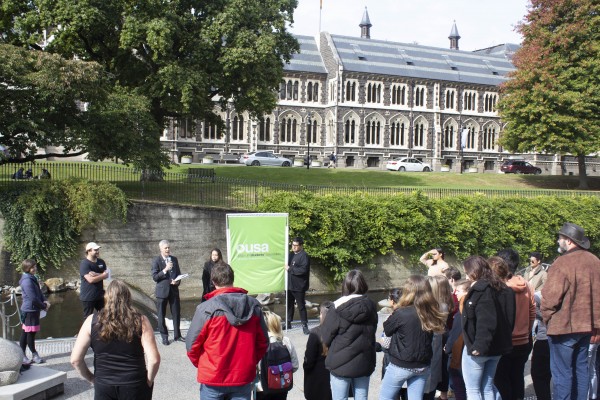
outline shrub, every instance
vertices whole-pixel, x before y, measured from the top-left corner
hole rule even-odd
[[[62,181],[36,181],[20,182],[0,194],[0,211],[5,219],[4,230],[5,247],[11,254],[11,261],[19,266],[23,259],[32,258],[37,260],[39,268],[44,271],[49,267],[59,268],[64,261],[75,254],[81,229],[95,224],[117,220],[125,222],[127,211],[127,202],[125,194],[113,184],[106,182],[93,182],[85,180],[70,179]]]
[[[541,251],[547,259],[556,254],[556,244],[557,232],[565,221],[572,221],[584,227],[596,253],[600,248],[600,199],[593,197],[565,197],[543,196],[532,198],[498,198],[482,195],[455,197],[433,200],[419,192],[408,195],[374,196],[358,193],[346,196],[329,195],[319,196],[306,191],[301,193],[280,192],[264,195],[259,203],[258,212],[288,212],[290,219],[290,236],[304,236],[306,251],[331,271],[333,280],[340,280],[348,270],[360,265],[372,265],[375,256],[399,250],[407,251],[415,255],[409,260],[415,265],[418,261],[418,255],[433,247],[443,247],[447,254],[453,254],[460,260],[474,254],[489,256],[506,247],[514,247],[525,260],[530,251]]]

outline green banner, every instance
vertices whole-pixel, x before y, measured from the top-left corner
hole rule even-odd
[[[229,262],[235,273],[234,286],[243,288],[251,294],[277,292],[285,290],[284,266],[287,262],[288,250],[288,213],[262,213],[260,214],[227,214],[227,242]]]

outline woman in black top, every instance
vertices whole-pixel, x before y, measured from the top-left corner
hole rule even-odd
[[[95,400],[113,399],[144,400],[151,399],[154,379],[159,369],[160,359],[152,327],[148,319],[131,306],[131,292],[124,283],[114,279],[109,285],[105,294],[105,307],[100,311],[88,317],[81,328],[76,340],[71,357],[71,363],[85,379],[94,384]],[[89,370],[84,360],[85,355],[90,345],[94,351],[94,374]]]
[[[221,250],[217,248],[213,248],[211,251],[211,256],[209,260],[205,262],[203,269],[202,276],[203,292],[202,297],[202,301],[204,301],[204,296],[209,293],[216,289],[215,288],[211,280],[211,272],[213,267],[218,263],[223,262],[223,259]]]
[[[330,377],[329,372],[325,366],[325,360],[328,349],[322,342],[321,337],[321,324],[311,330],[307,342],[303,366],[304,372],[304,395],[306,400],[332,400],[332,395],[330,385]],[[322,324],[330,308],[333,307],[333,302],[326,301],[320,304],[320,323]]]

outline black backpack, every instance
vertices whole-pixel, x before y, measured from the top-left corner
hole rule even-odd
[[[274,342],[270,342],[267,351],[260,363],[260,377],[262,388],[264,393],[285,393],[292,389],[293,385],[293,367],[290,353],[285,345],[281,341],[277,340]]]

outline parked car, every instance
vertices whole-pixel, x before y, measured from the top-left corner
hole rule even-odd
[[[542,170],[523,160],[505,160],[500,169],[503,173],[527,174],[541,174]]]
[[[408,158],[394,159],[391,160],[386,163],[386,169],[404,172],[404,171],[431,172],[431,165],[423,162],[415,158],[406,157]]]
[[[265,151],[260,152],[252,152],[243,154],[239,159],[239,163],[243,163],[247,166],[259,166],[263,165],[270,166],[274,166],[291,167],[291,162],[288,158],[280,157],[271,152]]]

